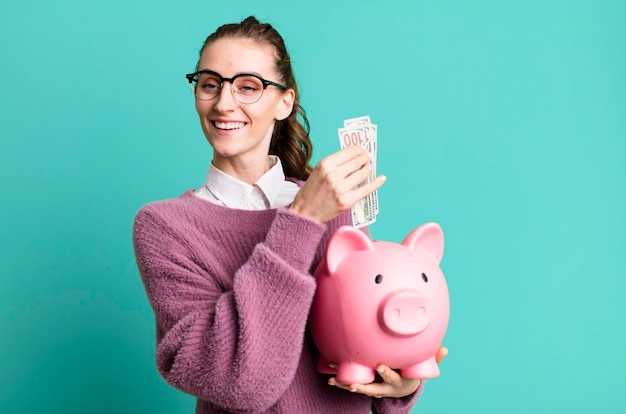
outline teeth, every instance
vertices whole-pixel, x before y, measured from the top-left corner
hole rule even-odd
[[[219,122],[215,121],[214,123],[217,128],[227,130],[239,129],[245,126],[245,123],[241,122]]]

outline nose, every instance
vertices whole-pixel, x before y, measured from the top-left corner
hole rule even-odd
[[[235,98],[232,85],[229,83],[224,83],[216,99],[215,105],[215,109],[220,112],[228,112],[233,110],[237,107],[237,102]]]
[[[431,318],[431,309],[428,298],[419,294],[417,291],[407,290],[400,290],[389,294],[384,298],[379,307],[379,321],[382,328],[392,335],[403,337],[416,335],[423,331],[430,324]]]

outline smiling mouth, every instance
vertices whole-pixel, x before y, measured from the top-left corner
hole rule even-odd
[[[212,123],[217,129],[228,130],[235,130],[243,128],[246,124],[247,123],[241,122],[224,122],[212,121]]]

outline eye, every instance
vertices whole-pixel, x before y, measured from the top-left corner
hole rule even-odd
[[[428,276],[424,273],[422,273],[421,276],[423,281],[427,283],[428,283]]]
[[[377,274],[375,278],[375,282],[376,284],[380,284],[382,282],[383,278],[384,277],[380,274]]]
[[[219,88],[221,84],[221,80],[218,78],[212,75],[208,74],[200,74],[197,78],[196,80],[197,84],[203,87],[207,86],[211,86]]]
[[[209,80],[201,83],[199,82],[198,84],[201,88],[208,91],[212,91],[219,90],[220,88],[220,82],[216,81]]]
[[[246,95],[253,95],[263,88],[263,85],[260,80],[255,77],[251,76],[241,76],[236,79],[234,87],[237,92]]]
[[[259,89],[256,85],[244,85],[239,88],[239,89],[245,92],[253,92]]]

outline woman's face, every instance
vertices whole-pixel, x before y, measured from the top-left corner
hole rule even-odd
[[[294,91],[290,89],[285,91],[273,86],[268,86],[259,101],[251,104],[242,104],[237,101],[232,91],[232,84],[226,81],[217,97],[208,101],[196,100],[196,107],[204,134],[214,151],[213,164],[224,172],[237,176],[241,169],[258,169],[267,167],[267,157],[275,121],[285,119],[293,111]],[[222,38],[213,42],[203,50],[197,70],[210,70],[216,72],[225,78],[231,78],[240,73],[254,73],[265,79],[280,83],[282,82],[274,66],[275,51],[272,46],[241,38]]]

